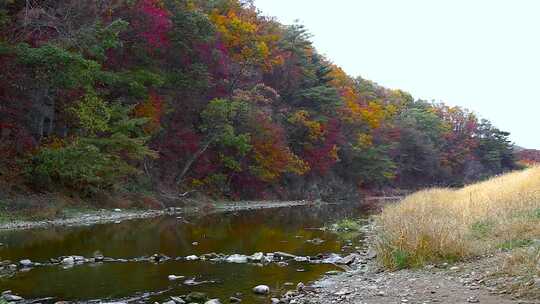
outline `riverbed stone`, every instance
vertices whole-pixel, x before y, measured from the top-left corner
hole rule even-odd
[[[266,295],[269,294],[270,290],[269,286],[265,285],[258,285],[253,288],[253,292],[256,294],[262,295]]]
[[[295,255],[283,252],[281,252],[277,251],[279,252],[274,252],[274,256],[284,259],[293,259],[297,257]]]
[[[248,257],[244,255],[237,254],[233,254],[226,258],[226,261],[230,263],[247,263],[248,259]]]
[[[186,302],[180,297],[173,297],[172,295],[171,300],[175,302],[173,303],[180,304],[185,304]]]
[[[12,293],[7,293],[2,296],[3,299],[8,302],[16,302],[24,300],[22,297],[16,295],[10,294]]]
[[[211,299],[207,301],[206,300],[205,304],[222,304],[220,300],[218,299]]]
[[[75,261],[74,257],[67,257],[61,260],[62,264],[67,265],[72,265],[76,262]]]
[[[352,264],[356,260],[358,256],[355,254],[351,254],[347,256],[336,261],[336,264],[344,265],[348,265]]]
[[[185,259],[189,261],[192,261],[199,260],[199,257],[195,255],[188,255],[190,256],[186,256]]]
[[[264,254],[261,252],[257,252],[247,258],[251,261],[254,261],[259,262],[263,260],[264,258]]]
[[[31,260],[27,259],[24,259],[19,262],[19,264],[23,267],[29,267],[33,266],[33,262]]]
[[[168,277],[169,282],[170,281],[174,281],[185,278],[184,276],[170,275]]]
[[[309,258],[307,257],[300,256],[296,256],[294,259],[295,261],[300,262],[305,262],[309,261]]]

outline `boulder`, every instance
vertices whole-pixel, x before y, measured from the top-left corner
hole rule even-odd
[[[206,300],[205,304],[222,304],[220,300],[218,299],[211,299],[207,301]]]

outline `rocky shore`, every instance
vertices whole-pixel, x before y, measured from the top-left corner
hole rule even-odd
[[[0,230],[20,230],[38,228],[44,228],[58,226],[86,226],[107,223],[118,223],[122,221],[156,217],[166,215],[186,214],[200,212],[202,208],[191,206],[187,207],[176,207],[159,210],[135,210],[113,209],[102,209],[82,212],[78,212],[65,218],[60,218],[49,220],[36,221],[18,220],[2,223],[0,223]],[[230,202],[213,204],[210,209],[204,211],[209,213],[216,212],[225,212],[247,210],[251,210],[300,206],[314,203],[312,202],[303,200],[301,201],[278,201]]]
[[[417,304],[440,303],[452,304],[469,303],[500,304],[540,304],[539,300],[518,298],[510,289],[511,284],[519,278],[501,275],[499,271],[506,253],[502,252],[468,261],[454,264],[443,263],[436,265],[428,265],[420,269],[406,269],[394,272],[388,271],[379,266],[376,259],[376,254],[372,248],[374,236],[369,234],[373,231],[372,227],[367,227],[366,247],[358,251],[355,260],[348,265],[350,269],[345,272],[328,275],[309,286],[301,286],[286,293],[282,298],[272,300],[273,304],[331,304],[335,303],[352,304],[394,304],[413,303]],[[537,280],[532,288],[540,289],[540,281]]]

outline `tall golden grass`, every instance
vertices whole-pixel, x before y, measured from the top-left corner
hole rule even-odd
[[[412,194],[399,203],[385,207],[376,220],[377,237],[377,246],[380,258],[384,265],[390,268],[398,268],[420,266],[427,262],[446,260],[456,260],[492,251],[498,248],[510,248],[526,244],[532,240],[540,237],[540,165],[528,169],[495,177],[489,180],[458,189],[429,189]]]

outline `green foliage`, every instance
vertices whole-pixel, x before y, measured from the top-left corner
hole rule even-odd
[[[43,187],[50,189],[54,189],[56,185],[82,192],[83,195],[89,195],[101,190],[111,189],[118,179],[126,175],[135,173],[132,167],[114,156],[104,153],[97,147],[80,141],[76,141],[67,146],[58,149],[46,148],[40,150],[32,159],[32,164],[27,173],[28,178],[37,185]]]
[[[111,110],[109,106],[105,101],[94,94],[88,94],[83,97],[84,98],[72,108],[72,111],[78,119],[80,127],[88,133],[88,135],[93,135],[99,132],[105,132],[109,130],[109,122],[111,118]]]
[[[333,231],[339,232],[346,231],[361,231],[361,230],[363,226],[361,221],[356,219],[345,218],[333,224],[328,228],[326,229]]]
[[[48,189],[55,189],[58,184],[64,188],[78,191],[85,195],[90,195],[102,190],[111,190],[131,175],[139,173],[138,169],[133,165],[132,161],[141,160],[147,157],[154,157],[155,153],[145,145],[147,139],[143,137],[142,127],[146,121],[145,119],[136,119],[129,117],[130,108],[115,104],[109,105],[96,96],[89,96],[83,99],[74,112],[78,117],[84,136],[59,147],[45,147],[39,150],[31,159],[26,174],[30,181],[40,187]]]
[[[512,250],[518,248],[529,246],[533,243],[532,240],[528,239],[517,239],[513,240],[510,240],[506,241],[499,245],[499,248],[505,250]]]
[[[396,250],[392,253],[392,257],[395,267],[395,269],[404,269],[409,267],[410,259],[409,255],[407,252],[400,250]]]
[[[351,153],[344,152],[340,155],[343,155],[341,165],[347,167],[346,174],[352,179],[357,181],[359,185],[368,186],[381,186],[385,184],[394,177],[396,165],[387,154],[388,147],[384,146],[372,146],[370,147],[354,147],[349,152]]]
[[[63,88],[93,87],[101,68],[100,64],[92,60],[85,59],[82,55],[51,44],[46,44],[37,48],[33,48],[28,45],[23,43],[16,46],[13,50],[19,63],[32,68],[35,80],[39,82],[48,82],[56,87]]]
[[[114,73],[105,73],[101,74],[101,79],[112,86],[113,89],[125,91],[130,96],[138,98],[145,98],[148,94],[149,88],[163,86],[165,82],[164,76],[147,69],[142,68],[138,69]]]
[[[489,235],[492,231],[494,227],[494,223],[493,223],[489,221],[481,221],[474,223],[471,227],[471,232],[472,230],[473,237],[481,239],[488,237]]]

